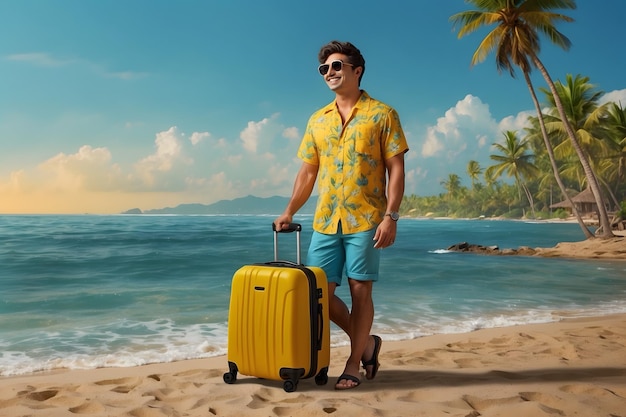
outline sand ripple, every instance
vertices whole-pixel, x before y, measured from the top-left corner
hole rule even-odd
[[[608,317],[568,320],[557,323],[482,330],[467,334],[433,336],[406,342],[386,341],[381,354],[382,367],[376,379],[350,391],[334,391],[333,384],[342,367],[346,348],[334,349],[331,367],[331,380],[327,386],[317,386],[312,379],[301,381],[295,393],[285,393],[280,382],[241,376],[234,385],[226,385],[221,378],[227,367],[225,357],[139,367],[66,372],[0,379],[0,415],[8,417],[107,416],[145,417],[276,416],[321,416],[400,417],[404,416],[455,417],[503,416],[510,417],[586,416],[626,417],[626,314]]]

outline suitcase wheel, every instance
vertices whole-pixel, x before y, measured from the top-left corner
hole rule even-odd
[[[228,384],[232,384],[236,382],[237,378],[238,369],[236,364],[232,362],[228,361],[229,368],[229,372],[225,373],[223,377],[224,382]]]
[[[286,380],[283,385],[284,391],[287,392],[294,392],[296,391],[298,382],[297,381],[287,380]]]
[[[327,368],[326,368],[322,370],[315,376],[315,381],[317,385],[325,385],[327,384],[329,379],[328,377]]]
[[[228,372],[224,374],[223,377],[224,382],[228,384],[232,384],[236,382],[237,376],[236,374],[231,372]]]

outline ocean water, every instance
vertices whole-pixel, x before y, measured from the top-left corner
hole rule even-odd
[[[136,365],[226,354],[227,316],[232,274],[242,265],[273,260],[273,238],[270,224],[275,216],[146,216],[118,215],[34,216],[0,216],[0,377],[59,368],[87,368]],[[431,334],[464,332],[487,327],[554,321],[566,317],[589,316],[626,312],[626,261],[547,259],[517,256],[489,256],[449,252],[444,249],[462,241],[505,248],[554,246],[558,242],[583,240],[578,224],[474,220],[401,220],[395,246],[382,250],[381,279],[374,286],[376,312],[374,331],[388,340],[409,339]],[[279,259],[295,259],[295,236],[279,235]],[[302,242],[304,262],[310,235],[311,216],[299,216],[295,220],[303,224]],[[345,336],[333,325],[332,345],[347,344]],[[337,292],[347,298],[347,284]]]

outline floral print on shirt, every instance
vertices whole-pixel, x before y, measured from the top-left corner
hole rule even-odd
[[[340,221],[343,233],[353,233],[370,230],[382,221],[386,207],[386,173],[385,160],[408,150],[407,142],[397,112],[391,107],[370,97],[364,90],[359,100],[352,110],[345,124],[342,125],[341,117],[334,101],[313,114],[310,118],[297,156],[305,162],[318,166],[317,186],[319,195],[314,218],[313,227],[318,232],[328,234],[336,233]]]

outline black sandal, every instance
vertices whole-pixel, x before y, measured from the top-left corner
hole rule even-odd
[[[347,374],[344,373],[339,377],[335,386],[336,391],[337,390],[345,390],[352,389],[358,387],[361,383],[360,379],[354,376]],[[355,383],[355,385],[351,386],[342,387],[338,386],[339,382],[343,381],[341,380],[351,381]]]
[[[373,335],[374,341],[375,342],[373,355],[371,359],[367,361],[362,361],[363,368],[367,371],[366,366],[373,366],[373,368],[370,376],[365,378],[369,380],[373,380],[376,376],[380,365],[378,358],[380,351],[382,343],[382,339],[377,335]]]

